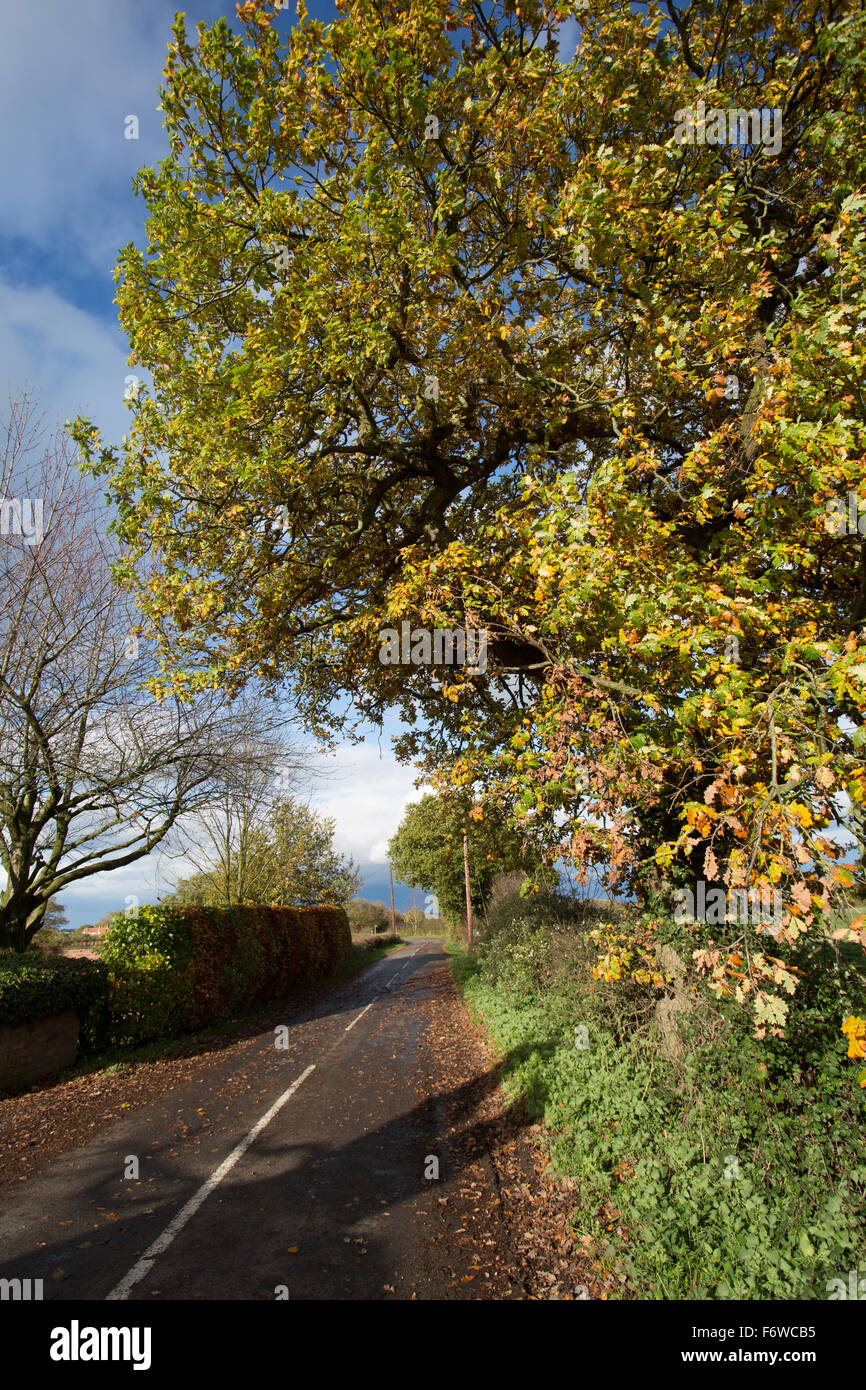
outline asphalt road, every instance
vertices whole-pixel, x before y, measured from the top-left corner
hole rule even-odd
[[[277,1048],[275,1033],[256,1036],[245,1051],[203,1076],[142,1107],[83,1147],[71,1150],[16,1192],[0,1213],[0,1278],[43,1278],[44,1300],[219,1300],[447,1298],[430,1237],[434,1206],[443,1190],[430,1159],[441,1159],[432,1079],[426,1071],[422,1000],[430,997],[430,977],[445,956],[439,941],[412,942],[287,1021],[287,1048]]]

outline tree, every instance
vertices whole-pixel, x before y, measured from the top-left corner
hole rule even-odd
[[[280,797],[270,808],[268,814],[260,817],[249,827],[244,848],[245,863],[243,869],[244,898],[237,897],[240,867],[236,853],[231,851],[227,863],[221,854],[212,870],[179,882],[174,902],[227,906],[235,902],[281,905],[345,904],[357,890],[360,878],[356,865],[334,849],[335,820],[322,816],[292,797]],[[230,884],[230,896],[226,897],[226,884]]]
[[[361,877],[352,860],[340,854],[333,845],[336,824],[333,818],[324,817],[294,798],[288,797],[277,802],[269,819],[267,831],[251,851],[251,878],[258,886],[259,900],[284,905],[345,904],[357,891]]]
[[[208,804],[226,766],[242,762],[253,724],[243,702],[214,689],[191,698],[151,696],[145,686],[159,677],[159,662],[153,644],[137,637],[139,617],[130,598],[113,583],[110,565],[117,553],[105,537],[108,513],[94,485],[74,468],[66,439],[44,440],[31,401],[14,402],[3,433],[2,476],[4,534],[0,540],[0,861],[7,877],[0,901],[0,946],[22,951],[45,921],[55,894],[86,876],[128,865],[153,850],[185,816]]]
[[[262,823],[266,815],[285,794],[287,787],[300,782],[306,766],[304,750],[287,741],[285,715],[260,697],[256,704],[256,719],[243,750],[243,757],[225,766],[219,774],[217,791],[210,803],[198,812],[188,830],[184,856],[200,869],[178,890],[187,902],[214,901],[225,907],[252,901],[260,889],[260,868],[254,856],[260,848]]]
[[[425,914],[423,910],[416,908],[411,908],[403,916],[405,930],[414,935],[430,933],[431,925],[429,918]]]
[[[347,4],[333,25],[302,19],[282,45],[264,4],[241,5],[242,36],[220,21],[191,45],[178,18],[162,96],[172,155],[137,181],[149,209],[149,248],[121,253],[120,317],[155,386],[139,395],[126,449],[104,447],[88,421],[75,430],[86,459],[110,479],[123,539],[150,562],[138,592],[182,683],[189,667],[292,679],[314,727],[339,727],[345,692],[373,719],[397,704],[414,730],[398,745],[444,787],[469,788],[578,865],[667,902],[678,880],[781,892],[785,911],[776,950],[751,931],[716,932],[718,987],[755,1000],[757,1029],[780,1026],[796,976],[785,964],[853,876],[839,866],[838,826],[863,850],[866,571],[859,506],[864,448],[863,46],[866,18],[858,3],[648,4],[476,4],[445,0]],[[380,664],[379,633],[402,622],[489,632],[485,672]],[[558,43],[565,18],[580,24],[578,51],[564,64]]]
[[[68,925],[68,919],[62,904],[53,899],[48,902],[43,919],[43,927],[47,929],[56,930],[61,930]]]
[[[203,870],[188,877],[179,879],[173,891],[166,894],[160,899],[161,903],[177,906],[227,906],[225,891],[226,875],[220,872],[219,866],[214,870]]]
[[[476,911],[483,913],[496,875],[519,868],[528,857],[521,838],[491,811],[481,815],[463,799],[443,799],[428,793],[419,802],[408,805],[399,829],[388,845],[388,855],[396,875],[403,883],[435,894],[442,914],[453,923],[461,920],[465,913],[465,890],[463,836],[467,832],[472,904]]]
[[[62,905],[55,900],[51,900],[46,908],[41,927],[31,940],[30,948],[39,950],[43,953],[54,955],[59,954],[72,937],[78,934],[68,931],[68,920]]]
[[[346,905],[346,909],[350,924],[353,930],[379,933],[390,921],[390,912],[381,901],[371,902],[359,897],[351,899]]]

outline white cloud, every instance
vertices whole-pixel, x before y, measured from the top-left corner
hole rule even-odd
[[[176,0],[44,0],[38,5],[5,6],[0,47],[0,119],[7,138],[0,149],[0,178],[5,195],[0,206],[0,241],[5,267],[0,273],[0,411],[5,410],[5,396],[30,387],[50,429],[79,412],[93,419],[108,442],[118,443],[132,420],[123,403],[128,348],[112,316],[110,272],[120,247],[133,238],[143,243],[144,203],[130,192],[133,175],[143,165],[156,165],[169,151],[157,103]],[[382,754],[374,737],[364,744],[340,748],[336,760],[322,760],[335,774],[313,788],[312,805],[335,819],[337,848],[366,865],[385,864],[387,843],[409,802],[421,798],[412,770],[396,764],[383,736]],[[83,879],[60,894],[73,925],[122,908],[128,895],[150,902],[195,869],[191,863],[159,851],[125,868]],[[226,12],[225,0],[197,0],[186,21],[193,43],[198,19],[209,24]],[[129,114],[139,117],[140,140],[124,139],[124,121]],[[232,6],[228,22],[238,29]]]
[[[417,770],[397,763],[384,740],[381,749],[373,738],[360,745],[341,747],[330,766],[336,769],[335,779],[313,795],[311,801],[316,810],[336,820],[335,843],[338,849],[363,864],[383,864],[387,862],[387,842],[396,831],[408,803],[420,800],[428,788],[414,786]]]
[[[106,0],[44,0],[39,4],[4,6],[0,52],[0,122],[6,135],[0,151],[0,179],[6,193],[0,213],[0,230],[8,236],[22,238],[68,263],[73,257],[103,271],[114,259],[118,247],[131,239],[140,229],[140,215],[131,193],[131,178],[141,164],[155,164],[168,153],[158,93],[174,4],[157,1]],[[132,113],[140,118],[139,140],[125,139],[124,118]],[[208,16],[215,6],[203,6]]]
[[[122,911],[127,904],[127,898],[133,896],[142,902],[151,901],[168,891],[173,884],[173,875],[166,872],[169,865],[164,856],[154,853],[129,865],[107,872],[100,872],[72,883],[58,895],[71,916],[71,909],[86,909],[98,917],[110,911]]]
[[[359,745],[341,745],[334,756],[311,760],[313,770],[317,768],[326,776],[309,795],[309,802],[318,813],[335,818],[335,844],[339,852],[351,856],[364,870],[387,864],[387,843],[400,823],[407,805],[420,799],[430,788],[414,786],[415,770],[396,763],[383,734],[381,750],[375,735]],[[95,921],[110,911],[123,911],[131,895],[142,903],[153,902],[173,889],[178,878],[193,875],[199,867],[182,854],[164,848],[121,869],[95,874],[70,885],[58,895],[72,926]]]
[[[131,417],[123,403],[125,377],[129,373],[124,342],[119,332],[85,311],[74,306],[50,288],[31,289],[15,288],[0,276],[0,375],[6,395],[14,394],[29,386],[45,416],[48,430],[80,412],[92,417],[111,440],[117,440],[128,429]]]

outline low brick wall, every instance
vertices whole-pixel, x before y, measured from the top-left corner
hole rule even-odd
[[[33,1081],[74,1063],[78,1050],[79,1016],[73,1009],[50,1016],[36,1023],[25,1023],[14,1026],[0,1028],[0,1089],[12,1084]]]

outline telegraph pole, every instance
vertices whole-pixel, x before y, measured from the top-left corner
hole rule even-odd
[[[468,836],[464,830],[463,841],[466,909],[467,919],[467,939],[468,947],[471,948],[473,939],[473,927],[468,849]]]
[[[389,861],[390,900],[391,916],[391,932],[394,933],[396,929],[395,924],[394,894],[393,877],[393,872]]]

